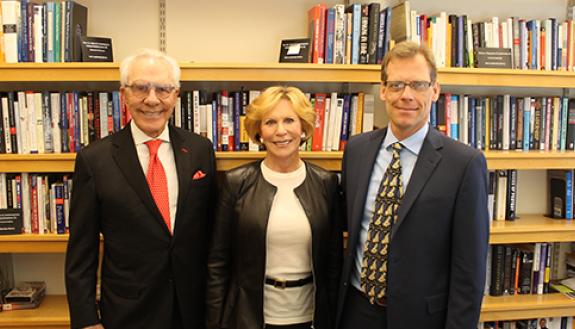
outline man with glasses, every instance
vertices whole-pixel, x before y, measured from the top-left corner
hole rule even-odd
[[[206,266],[210,233],[216,195],[215,178],[215,159],[212,145],[207,139],[168,124],[178,98],[180,69],[173,59],[158,51],[144,50],[125,59],[120,66],[121,94],[132,119],[123,130],[90,145],[77,154],[70,213],[70,235],[66,258],[66,284],[72,328],[154,328],[200,328],[204,327]],[[100,252],[100,233],[103,238],[103,250],[101,267],[101,299],[96,301],[97,274]]]
[[[443,135],[428,124],[432,102],[438,99],[440,91],[433,55],[427,48],[412,42],[404,42],[396,45],[386,56],[382,64],[382,82],[379,96],[385,103],[389,122],[386,128],[363,134],[350,139],[344,152],[342,182],[347,210],[349,241],[343,268],[338,307],[337,321],[340,329],[421,329],[475,329],[479,318],[485,279],[485,269],[489,230],[487,199],[487,175],[486,162],[482,153]]]

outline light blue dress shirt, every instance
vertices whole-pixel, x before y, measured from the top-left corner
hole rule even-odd
[[[371,175],[360,230],[358,243],[356,247],[355,264],[355,270],[351,277],[351,284],[362,292],[360,279],[363,256],[363,249],[366,241],[369,224],[374,213],[376,195],[378,191],[380,183],[387,168],[392,159],[392,154],[390,146],[399,140],[393,134],[388,125],[387,133],[378,153]],[[411,177],[417,158],[429,129],[429,125],[426,124],[413,135],[401,141],[404,148],[400,153],[400,158],[402,169],[402,179],[405,192]]]

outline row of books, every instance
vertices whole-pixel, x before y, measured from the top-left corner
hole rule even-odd
[[[511,221],[516,219],[517,197],[518,188],[517,190],[518,173],[516,169],[511,169],[507,170],[497,170],[489,172],[488,204],[490,220],[504,221],[505,220]]]
[[[0,62],[10,63],[27,62],[70,62],[81,61],[81,36],[86,36],[87,22],[87,8],[73,1],[67,0],[39,3],[35,1],[23,0],[1,0],[0,5],[0,26],[4,26],[0,34],[0,43],[2,43],[4,52],[0,52]]]
[[[506,18],[493,17],[485,21],[479,22],[474,22],[466,15],[449,14],[442,12],[436,15],[420,14],[411,8],[409,1],[405,1],[396,6],[401,15],[392,16],[392,20],[396,19],[401,21],[395,22],[402,33],[392,33],[392,38],[397,42],[405,40],[410,40],[427,45],[434,53],[438,67],[478,67],[478,49],[483,48],[493,48],[508,49],[511,57],[511,67],[517,69],[546,70],[575,70],[575,26],[572,18],[562,22],[558,18],[535,19],[530,20],[514,16]]]
[[[549,283],[568,277],[567,264],[573,264],[575,255],[572,255],[571,242],[555,242],[553,243],[539,243],[507,245],[491,245],[488,254],[488,261],[485,290],[485,294],[493,296],[528,294],[544,294],[555,291]]]
[[[483,322],[478,324],[477,329],[575,329],[573,317],[546,317],[542,318],[532,319],[527,319],[512,321],[507,321]]]
[[[45,92],[19,91],[19,92],[0,93],[0,153],[24,154],[47,153],[63,153],[76,152],[91,142],[118,131],[129,121],[130,116],[121,99],[119,92],[76,91],[68,92]],[[174,125],[184,128],[209,138],[217,151],[238,151],[259,150],[258,145],[250,141],[242,126],[248,104],[260,94],[259,90],[229,92],[225,90],[214,93],[198,90],[181,92],[171,120]],[[313,137],[302,149],[313,151],[335,151],[342,150],[349,137],[355,134],[372,130],[374,118],[374,95],[360,93],[324,93],[308,94],[317,115]]]
[[[484,96],[446,94],[441,94],[437,102],[433,103],[430,115],[431,124],[446,135],[478,149],[487,150],[560,150],[575,150],[575,99],[570,99],[566,97],[519,97],[508,95]]]
[[[355,3],[345,7],[342,3],[329,8],[324,4],[317,4],[308,10],[309,37],[311,42],[310,57],[309,62],[323,64],[379,64],[389,49],[392,17],[392,10],[388,7],[380,10],[380,3],[373,2],[368,4]]]
[[[12,223],[13,227],[3,227],[8,224],[3,223],[1,233],[26,233],[43,234],[48,233],[63,234],[68,232],[69,203],[72,189],[73,181],[70,175],[51,175],[27,173],[15,174],[0,173],[0,209],[17,209],[21,215]]]

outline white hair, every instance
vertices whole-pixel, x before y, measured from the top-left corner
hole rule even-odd
[[[172,71],[171,75],[174,80],[173,83],[178,89],[180,86],[180,79],[181,71],[179,66],[175,59],[157,50],[145,48],[140,50],[133,55],[126,58],[121,62],[120,67],[120,82],[122,86],[128,85],[128,75],[130,71],[131,66],[135,60],[140,59],[150,58],[151,59],[162,60],[169,64]]]

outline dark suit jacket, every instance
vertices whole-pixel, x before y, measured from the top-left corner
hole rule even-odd
[[[154,202],[136,152],[130,129],[128,124],[122,131],[89,145],[77,154],[70,213],[70,236],[66,260],[66,284],[72,327],[77,328],[101,322],[106,329],[123,328],[168,328],[171,324],[173,307],[179,307],[186,328],[203,328],[205,321],[205,283],[208,247],[216,194],[215,177],[215,158],[211,143],[206,139],[170,125],[170,138],[178,174],[179,192],[174,234],[170,234]],[[101,281],[100,317],[96,303],[96,288],[100,232],[104,239]],[[196,180],[191,177],[200,169],[207,176]],[[175,293],[180,305],[173,305]]]
[[[388,256],[387,320],[389,329],[469,329],[476,328],[484,289],[486,257],[488,245],[489,226],[487,202],[488,181],[485,159],[481,152],[449,138],[431,128],[421,149],[399,210],[397,223],[393,225]],[[345,295],[350,286],[350,276],[355,267],[355,258],[370,176],[381,144],[386,134],[385,128],[351,138],[344,153],[342,181],[347,207],[349,242],[344,263],[338,308],[338,322],[341,317]]]

